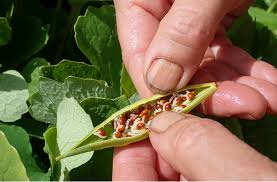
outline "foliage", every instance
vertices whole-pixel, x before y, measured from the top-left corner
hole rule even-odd
[[[27,1],[15,0],[0,0],[0,147],[0,180],[7,180],[102,180],[111,180],[112,160],[113,150],[109,149],[89,153],[84,156],[76,156],[76,160],[58,162],[54,159],[81,139],[92,127],[97,125],[116,111],[138,99],[136,90],[127,72],[122,64],[121,52],[115,28],[115,13],[112,0],[55,0],[45,1],[31,0]],[[260,0],[244,15],[236,21],[227,34],[234,43],[246,50],[254,57],[265,60],[277,66],[277,4],[275,0]],[[268,116],[256,122],[250,122],[234,119],[218,119],[229,129],[246,142],[275,161],[277,160],[276,126],[276,117]]]

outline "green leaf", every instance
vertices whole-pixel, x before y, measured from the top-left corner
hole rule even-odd
[[[70,150],[74,146],[79,142],[93,129],[93,125],[91,121],[90,117],[83,109],[74,98],[66,98],[59,104],[57,112],[57,141],[60,153],[64,154]],[[62,163],[66,168],[69,171],[80,166],[90,160],[93,155],[93,152],[94,151],[74,156],[61,160]]]
[[[249,13],[252,18],[258,22],[266,26],[277,36],[277,14],[267,12],[260,8],[252,7],[249,9]]]
[[[8,22],[6,18],[0,17],[0,46],[5,45],[10,41],[12,33],[11,34],[12,30],[11,27],[10,27]]]
[[[60,161],[56,161],[55,158],[60,155],[60,154],[57,142],[57,129],[54,127],[52,127],[48,129],[47,130],[43,135],[45,140],[45,145],[44,150],[48,155],[50,162],[51,166],[50,170],[51,174],[51,180],[54,181],[58,181],[69,180],[68,172],[63,166],[63,169]]]
[[[64,82],[67,77],[72,76],[78,77],[81,78],[87,78],[100,79],[100,73],[98,69],[95,66],[86,64],[84,63],[71,61],[67,60],[63,60],[56,65],[52,65],[44,67],[41,70],[42,76],[61,82]]]
[[[0,120],[6,122],[12,122],[17,120],[21,118],[21,115],[27,112],[28,111],[28,107],[26,102],[29,96],[28,90],[27,88],[27,84],[23,77],[17,71],[13,70],[9,70],[0,74]]]
[[[33,181],[45,181],[49,180],[49,174],[45,173],[37,166],[35,161],[33,157],[32,158],[33,153],[28,134],[25,130],[20,127],[16,126],[12,126],[1,124],[0,125],[0,130],[2,130],[6,136],[10,144],[14,147],[15,147],[18,152],[21,159],[26,169],[27,173],[29,179]]]
[[[27,181],[29,180],[26,173],[24,166],[21,161],[18,153],[15,148],[11,145],[9,143],[7,139],[2,131],[0,131],[0,144],[1,148],[0,153],[0,162],[1,160],[0,167],[0,180],[3,181]]]
[[[34,78],[32,78],[32,73],[36,72],[37,68],[44,66],[48,66],[49,64],[49,62],[45,59],[43,58],[37,57],[32,59],[24,66],[24,67],[22,71],[22,74],[25,79],[27,82],[31,82]],[[35,74],[36,75],[39,77],[39,75]],[[38,79],[37,77],[36,79]]]
[[[82,108],[89,114],[92,119],[92,121],[95,126],[99,124],[106,119],[111,115],[122,108],[129,105],[129,103],[128,98],[124,95],[114,99],[100,98],[88,98],[82,101],[81,104]]]
[[[124,65],[122,66],[121,77],[120,83],[121,89],[121,93],[122,95],[126,95],[129,98],[134,94],[136,93],[136,89],[126,69]]]
[[[113,89],[108,86],[106,82],[92,79],[84,79],[73,77],[69,77],[66,79],[64,84],[47,78],[41,77],[39,82],[40,84],[39,91],[31,97],[30,101],[31,103],[29,111],[34,118],[39,121],[55,124],[56,122],[56,114],[57,108],[59,104],[64,98],[68,97],[74,97],[76,100],[81,101],[86,98],[91,97],[113,97]]]
[[[23,17],[16,17],[16,21],[11,25],[13,30],[12,35],[12,39],[9,44],[0,47],[0,51],[1,59],[6,64],[3,64],[4,68],[7,69],[11,67],[13,68],[18,65],[22,64],[22,62],[26,61],[33,55],[42,49],[46,44],[48,40],[48,31],[46,26],[42,24],[40,20],[34,17],[27,17],[21,16]]]
[[[41,74],[41,70],[42,66],[46,66],[49,65],[49,61],[48,63],[44,58],[33,58],[23,69],[22,74],[25,78],[28,83],[29,96],[30,95],[31,97],[34,93],[38,92],[39,88],[39,78]]]
[[[121,55],[121,51],[117,37],[115,26],[115,11],[113,6],[103,6],[100,8],[89,7],[86,12],[85,16],[79,16],[77,21],[75,25],[75,34],[76,42],[79,48],[86,56],[90,61],[90,62],[98,67],[103,75],[103,77],[108,83],[110,85],[115,88],[118,95],[120,90],[120,75],[122,60]]]

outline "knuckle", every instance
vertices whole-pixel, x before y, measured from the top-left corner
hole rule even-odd
[[[182,123],[180,127],[179,125],[176,132],[176,136],[172,144],[172,148],[176,154],[177,155],[181,153],[179,152],[183,152],[184,149],[189,150],[193,150],[193,148],[203,144],[204,143],[206,143],[209,138],[213,136],[211,135],[217,130],[223,127],[222,126],[222,125],[217,122],[207,119],[200,119],[196,121],[195,120],[190,122],[179,122]]]
[[[171,39],[172,39],[176,42],[182,44],[186,44],[188,40],[194,40],[195,44],[190,43],[192,44],[190,46],[194,48],[199,48],[197,47],[202,46],[203,43],[208,42],[212,34],[212,32],[207,23],[203,21],[203,15],[197,11],[188,9],[186,8],[176,8],[168,17],[163,20],[164,22],[164,28]]]

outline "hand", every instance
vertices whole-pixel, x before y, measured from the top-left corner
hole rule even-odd
[[[251,2],[244,0],[233,0],[229,1],[215,0],[185,0],[177,0],[173,3],[166,0],[133,0],[127,1],[115,0],[119,38],[122,49],[124,63],[141,97],[150,96],[154,92],[164,92],[184,87],[191,79],[191,83],[217,81],[219,86],[217,91],[201,108],[204,113],[227,117],[234,116],[249,119],[257,119],[263,116],[266,112],[277,114],[277,72],[274,67],[264,62],[255,60],[242,50],[232,45],[224,35],[224,29],[230,25],[233,19],[241,13]],[[163,179],[172,179],[177,176],[176,171],[156,154],[149,142],[145,141],[119,149],[115,151],[113,179],[118,180],[130,179],[135,180],[156,180],[159,176]],[[157,173],[156,165],[161,169],[168,169]]]
[[[199,118],[191,115],[178,114],[176,113],[170,112],[159,115],[155,118],[150,126],[150,140],[153,147],[156,150],[158,157],[163,159],[179,174],[169,181],[179,179],[184,180],[277,180],[277,165],[266,157],[260,154],[237,138],[220,124],[212,120]],[[157,174],[166,173],[166,169],[160,168],[156,168]]]

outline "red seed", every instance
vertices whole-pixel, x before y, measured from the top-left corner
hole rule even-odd
[[[149,113],[149,109],[145,109],[141,111],[140,116],[142,117],[144,115],[148,115]]]
[[[115,132],[114,134],[116,138],[121,138],[122,134],[121,132]]]
[[[126,123],[126,118],[123,116],[122,115],[119,119],[119,124],[121,125],[125,125]]]
[[[186,101],[187,100],[186,96],[181,96],[182,101]]]
[[[139,106],[138,110],[141,112],[146,108],[143,106]]]
[[[125,125],[120,125],[118,128],[118,132],[119,132],[123,133],[125,130]]]
[[[171,109],[171,104],[170,103],[166,103],[165,105],[165,109],[166,111],[170,111]]]
[[[125,116],[125,118],[130,118],[130,113],[131,115],[130,111],[128,111],[124,114]]]
[[[164,107],[162,105],[158,104],[157,103],[155,107],[158,111],[158,109],[162,109]]]
[[[152,115],[149,117],[149,121],[154,119],[154,117],[156,116]]]
[[[137,129],[139,130],[144,128],[145,126],[145,124],[141,122],[137,124]]]
[[[177,97],[175,100],[177,106],[181,105],[183,101],[181,98],[182,97]]]
[[[99,135],[104,136],[106,136],[106,133],[104,129],[102,128],[101,127],[98,131]]]
[[[189,100],[192,100],[194,98],[195,94],[195,92],[193,91],[191,92],[189,92],[188,95]]]
[[[133,112],[133,114],[137,115],[141,114],[140,113],[139,109],[135,109]]]
[[[153,106],[150,104],[146,104],[145,107],[146,109],[151,110],[153,109]]]
[[[141,116],[142,120],[145,120],[143,121],[147,122],[149,118],[148,115],[143,115]]]

